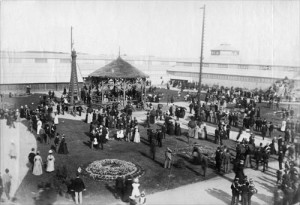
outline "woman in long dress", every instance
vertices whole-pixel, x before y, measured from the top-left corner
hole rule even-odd
[[[88,115],[87,118],[87,123],[91,123],[93,119],[93,113],[92,112],[87,114]]]
[[[194,133],[195,131],[194,137],[195,139],[199,139],[199,127],[197,124],[195,128],[194,129]]]
[[[138,178],[135,178],[133,181],[132,187],[133,187],[132,193],[131,196],[133,198],[139,197],[140,196],[140,192],[139,187],[140,186]]]
[[[19,109],[17,109],[15,114],[16,118],[16,122],[20,122],[20,114]]]
[[[282,121],[281,130],[283,132],[285,132],[286,128],[286,120],[284,120]]]
[[[16,154],[17,156],[16,151],[16,147],[14,141],[11,141],[11,143],[9,153],[10,158],[13,159],[13,158],[16,159]]]
[[[68,153],[67,142],[66,144],[65,139],[63,135],[61,142],[59,146],[58,153],[59,154],[68,154],[69,152]]]
[[[33,175],[34,175],[38,176],[43,174],[42,165],[43,164],[41,156],[39,155],[39,151],[37,151],[35,158],[34,156],[34,160]]]
[[[42,127],[42,122],[39,118],[37,121],[37,133],[39,136],[40,132],[40,131]]]
[[[49,150],[49,154],[47,158],[47,165],[46,172],[52,172],[56,169],[53,167],[55,167],[54,165],[55,159],[53,155],[52,156],[53,151],[51,150]]]
[[[205,131],[206,125],[203,121],[200,126],[201,138],[201,139],[205,139],[205,135],[206,135]]]
[[[136,143],[140,143],[140,135],[139,130],[137,125],[135,128],[134,141]]]
[[[57,125],[59,124],[58,117],[57,113],[55,113],[54,120],[54,124]]]

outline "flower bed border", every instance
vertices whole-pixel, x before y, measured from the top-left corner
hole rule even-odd
[[[85,175],[89,176],[90,177],[95,180],[100,181],[106,180],[107,181],[116,180],[121,175],[116,176],[104,175],[98,175],[92,176],[90,172],[88,171],[87,170],[88,166],[93,163],[97,161],[103,161],[105,162],[107,160],[115,160],[132,163],[132,164],[136,166],[137,170],[133,173],[127,176],[124,174],[123,176],[127,177],[129,176],[133,177],[133,178],[142,176],[144,173],[144,171],[141,166],[138,165],[130,161],[128,161],[117,159],[103,159],[101,160],[96,160],[90,163],[86,166],[85,165],[84,171]]]

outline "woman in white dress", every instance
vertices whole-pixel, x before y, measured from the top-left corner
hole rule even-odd
[[[34,175],[38,176],[43,174],[42,165],[43,164],[41,156],[39,155],[39,151],[37,151],[35,158],[34,156],[34,160],[33,175]]]
[[[205,139],[205,131],[206,125],[203,121],[200,126],[201,138],[201,139]]]
[[[124,138],[124,133],[122,129],[121,129],[117,131],[117,139],[120,140]]]
[[[37,124],[37,133],[39,136],[40,132],[40,131],[42,127],[42,123],[40,119],[38,119]]]
[[[17,155],[16,152],[16,147],[14,142],[12,139],[11,143],[9,153],[10,158],[13,159],[14,158],[15,160]]]
[[[15,114],[16,118],[16,122],[20,122],[20,114],[19,109],[17,109]]]
[[[108,128],[105,128],[107,132],[106,137],[107,140],[109,140],[109,137],[110,133]]]
[[[136,143],[140,143],[140,135],[139,130],[137,125],[135,128],[134,141]]]
[[[194,127],[195,132],[194,137],[195,139],[199,139],[199,127],[197,124],[195,128]]]
[[[91,123],[93,120],[93,112],[89,113],[88,114],[87,119],[87,123]]]
[[[132,193],[131,196],[133,198],[139,197],[140,196],[140,192],[139,187],[140,186],[138,178],[135,178],[133,181],[132,187],[133,187]]]
[[[51,150],[49,150],[49,154],[47,158],[47,165],[46,172],[52,172],[56,169],[53,167],[55,167],[54,165],[55,159],[53,155],[52,156],[53,151]]]
[[[282,121],[281,130],[283,132],[285,132],[286,128],[286,120],[284,120]]]
[[[58,117],[57,113],[55,113],[54,120],[54,124],[57,125],[59,124]]]

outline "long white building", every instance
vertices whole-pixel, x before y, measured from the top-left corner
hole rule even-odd
[[[0,86],[1,92],[7,92],[13,90],[24,90],[26,86],[30,84],[33,90],[59,90],[68,85],[70,80],[71,66],[71,57],[69,53],[28,51],[26,52],[8,52],[2,51],[0,58]],[[211,50],[211,56],[204,60],[203,66],[202,83],[210,85],[219,85],[250,88],[264,88],[269,87],[272,83],[285,77],[294,80],[297,87],[300,87],[300,66],[288,65],[259,64],[242,62],[239,58],[239,51],[228,45],[223,45]],[[163,79],[165,83],[168,79],[185,80],[191,82],[199,82],[199,59],[179,59],[161,58],[150,56],[120,56],[124,59],[136,67],[149,75],[153,84],[160,84]],[[80,84],[90,73],[114,60],[118,56],[84,54],[79,52],[77,55],[77,70]]]

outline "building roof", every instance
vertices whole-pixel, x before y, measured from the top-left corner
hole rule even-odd
[[[145,78],[150,76],[146,74],[136,68],[124,60],[119,56],[118,58],[110,63],[88,75],[91,77],[95,77],[110,78]]]

